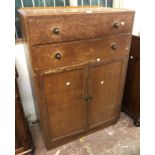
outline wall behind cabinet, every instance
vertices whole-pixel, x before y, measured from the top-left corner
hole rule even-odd
[[[18,83],[19,90],[21,97],[22,102],[24,111],[25,113],[26,118],[31,122],[32,121],[36,121],[36,117],[34,105],[32,94],[30,83],[28,72],[25,56],[24,49],[24,45],[22,44],[18,44],[15,46],[16,50],[15,48],[16,54],[15,52],[16,58],[16,66],[19,76],[17,79],[17,83]]]
[[[122,6],[120,7],[130,9],[137,11],[135,13],[134,25],[133,28],[133,33],[134,35],[138,35],[139,37],[140,33],[140,10],[141,6],[140,8],[141,4],[141,1],[139,0],[123,0]]]

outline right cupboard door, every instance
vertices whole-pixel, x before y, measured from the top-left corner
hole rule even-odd
[[[89,97],[88,104],[88,128],[91,129],[101,126],[110,121],[117,118],[119,116],[120,108],[120,94],[122,90],[122,87],[124,75],[123,70],[124,64],[124,60],[120,61],[104,64],[98,64],[89,68],[88,79],[88,99]]]

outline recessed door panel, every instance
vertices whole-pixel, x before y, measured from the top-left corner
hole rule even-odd
[[[67,137],[72,136],[85,131],[86,125],[86,104],[84,99],[85,89],[84,71],[83,69],[79,69],[77,70],[67,71],[59,73],[52,73],[44,76],[43,80],[45,92],[44,93],[45,100],[47,108],[48,122],[49,132],[51,136],[51,141],[61,140],[62,139]]]
[[[88,103],[88,124],[89,128],[94,128],[94,127],[102,125],[107,121],[116,117],[119,113],[120,104],[118,99],[121,89],[122,75],[123,61],[119,61],[115,62],[106,64],[102,64],[94,66],[89,69],[89,73],[88,90],[88,95],[90,99]]]

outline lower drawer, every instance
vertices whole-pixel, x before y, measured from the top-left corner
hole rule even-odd
[[[120,35],[110,36],[98,39],[80,41],[70,42],[61,43],[44,45],[40,45],[32,46],[31,56],[32,58],[32,63],[34,70],[42,70],[61,67],[83,63],[86,63],[90,61],[100,61],[106,59],[113,58],[121,56],[128,54],[130,42],[131,41],[130,34],[123,34],[125,35]]]

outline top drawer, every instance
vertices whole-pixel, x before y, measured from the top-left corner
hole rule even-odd
[[[102,37],[107,35],[111,35],[123,33],[131,33],[132,29],[133,15],[133,13],[97,13],[93,14],[76,14],[72,16],[70,15],[64,15],[46,16],[38,18],[38,17],[29,18],[28,21],[30,34],[31,44],[33,45],[38,44],[42,44],[58,42],[69,41],[95,38]]]

